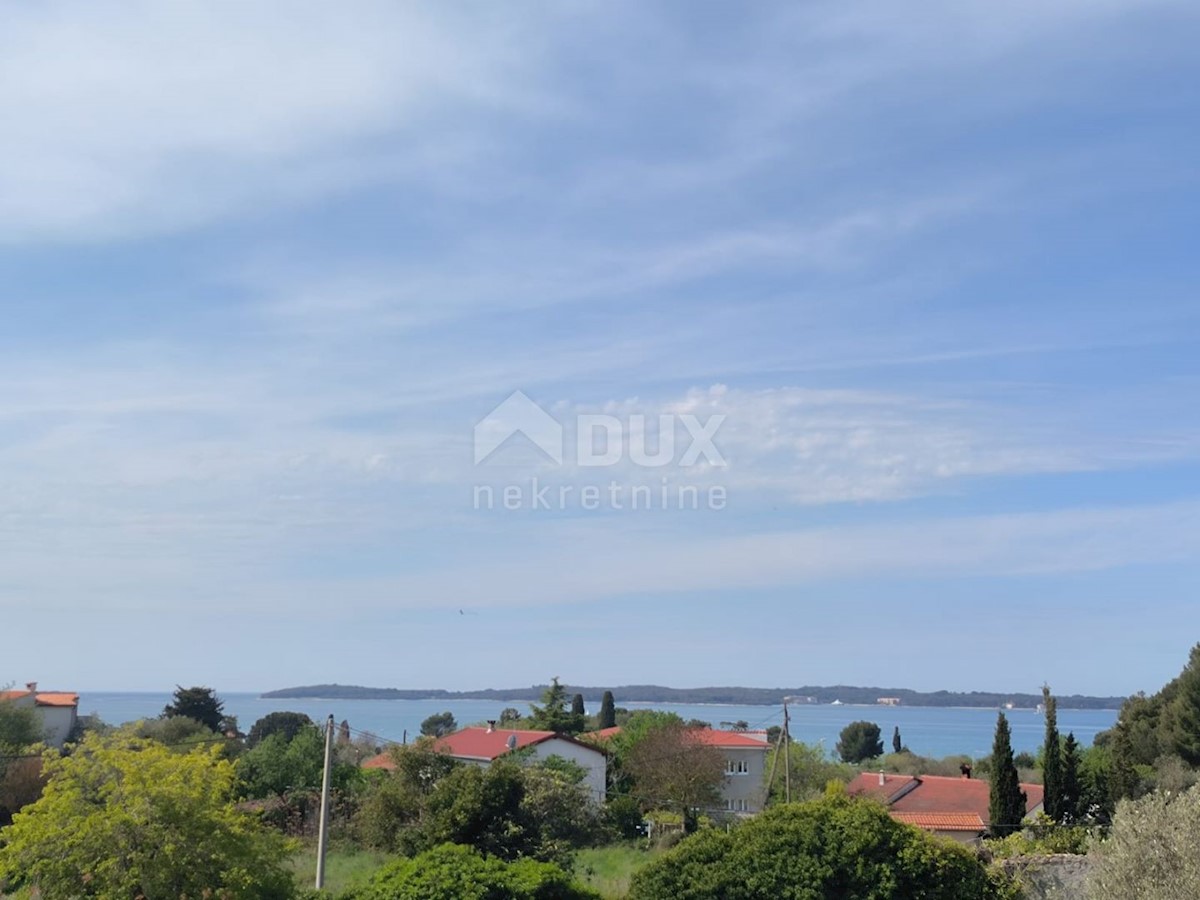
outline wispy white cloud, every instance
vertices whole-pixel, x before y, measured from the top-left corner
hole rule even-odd
[[[6,124],[0,155],[0,238],[16,242],[51,237],[85,240],[168,230],[354,185],[429,169],[432,162],[411,139],[419,129],[433,128],[443,107],[532,110],[541,102],[526,72],[538,48],[516,19],[497,18],[478,8],[469,18],[449,9],[367,2],[349,12],[306,1],[288,5],[225,3],[60,3],[8,9],[0,41],[0,116]],[[443,160],[456,151],[452,134],[438,143]],[[400,141],[386,151],[369,141],[396,135]]]

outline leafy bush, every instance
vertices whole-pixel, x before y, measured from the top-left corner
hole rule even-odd
[[[1056,825],[1043,813],[1039,813],[1037,821],[1025,829],[1000,839],[989,840],[985,842],[986,849],[996,858],[1009,858],[1020,856],[1063,854],[1081,855],[1087,852],[1093,829],[1083,826],[1068,826]]]
[[[411,859],[398,860],[384,867],[365,886],[353,889],[344,895],[342,900],[599,900],[599,895],[575,883],[564,870],[552,864],[525,859],[509,862],[485,857],[470,847],[448,844],[427,851]]]
[[[197,749],[187,754],[172,753],[160,744],[124,737],[106,739],[89,735],[69,757],[49,758],[45,766],[47,785],[41,798],[16,816],[13,824],[4,831],[5,843],[0,850],[0,881],[39,886],[43,897],[226,897],[232,900],[282,900],[292,895],[293,882],[283,863],[291,847],[282,837],[263,828],[253,817],[233,806],[234,766],[220,758],[220,748]]]
[[[618,796],[609,801],[602,810],[602,822],[612,837],[619,839],[635,839],[644,835],[644,817],[636,799],[626,796]]]
[[[467,845],[504,860],[527,856],[540,860],[566,863],[573,848],[593,844],[602,836],[601,810],[580,781],[580,768],[561,762],[533,765],[505,759],[485,768],[458,764],[444,755],[420,747],[396,752],[397,770],[377,783],[362,802],[357,821],[360,839],[369,847],[412,854],[448,843]]]
[[[935,838],[894,821],[880,804],[833,795],[821,800],[775,807],[728,832],[714,829],[699,832],[634,875],[629,900],[680,898],[691,900],[764,900],[836,897],[842,900],[992,900],[1007,896],[1007,888],[996,875],[989,874],[969,850]]]

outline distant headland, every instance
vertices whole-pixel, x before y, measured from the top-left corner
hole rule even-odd
[[[716,687],[674,688],[656,685],[626,685],[611,687],[567,686],[567,692],[583,694],[585,701],[598,702],[606,691],[611,691],[618,703],[667,703],[680,704],[781,705],[786,697],[794,704],[902,705],[920,707],[1035,708],[1043,701],[1040,693],[964,692],[944,691],[924,692],[901,688],[859,687],[842,685],[783,688]],[[279,699],[428,700],[433,699],[457,700],[538,701],[547,685],[535,685],[521,688],[456,691],[429,689],[376,688],[352,685],[324,684],[286,688],[263,693],[262,698]],[[1059,707],[1066,709],[1119,709],[1126,697],[1058,696]]]

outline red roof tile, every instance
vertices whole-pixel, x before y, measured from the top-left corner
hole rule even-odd
[[[71,707],[78,706],[79,694],[69,692],[45,692],[39,691],[34,696],[35,704],[39,706],[60,707]],[[6,701],[15,700],[29,696],[31,692],[27,690],[10,690],[0,692],[0,701]]]
[[[861,773],[847,786],[847,792],[853,796],[869,796],[882,802],[889,803],[902,794],[917,785],[917,779],[909,775],[887,774],[883,775],[882,784],[879,773]]]
[[[397,767],[389,751],[385,751],[367,760],[362,763],[362,768],[371,769],[378,769],[388,771],[392,771]]]
[[[533,746],[555,737],[566,738],[551,731],[500,729],[490,730],[484,727],[469,727],[439,739],[435,745],[436,749],[456,757],[477,760],[493,760],[513,750]],[[515,737],[514,745],[510,746],[509,737]]]
[[[766,751],[770,746],[764,741],[740,732],[729,731],[714,729],[694,729],[689,732],[690,737],[698,743],[716,747],[737,749],[742,748]]]
[[[911,813],[891,812],[892,819],[929,831],[952,831],[981,832],[986,829],[984,822],[976,813]]]
[[[531,747],[554,738],[588,747],[592,750],[596,750],[594,746],[583,744],[570,736],[549,731],[502,729],[489,730],[483,727],[469,727],[439,739],[433,745],[435,750],[457,758],[479,761],[492,761],[514,750]],[[395,765],[387,751],[364,762],[361,767],[393,770]],[[510,746],[510,737],[515,739]]]
[[[863,773],[851,782],[848,793],[873,796],[889,804],[890,812],[897,814],[975,814],[987,825],[989,821],[989,783],[985,780],[957,777],[924,775],[913,778],[909,776],[885,775],[885,785],[880,787],[878,774]],[[1043,799],[1043,789],[1041,785],[1021,784],[1027,799],[1027,814],[1039,806]],[[900,790],[902,783],[910,786],[908,790]],[[894,784],[898,790],[890,790]]]
[[[737,732],[714,729],[695,728],[688,732],[698,743],[725,748],[740,748],[764,750],[769,749],[767,742],[744,732]],[[602,743],[621,733],[621,726],[614,726],[580,735],[585,740]]]

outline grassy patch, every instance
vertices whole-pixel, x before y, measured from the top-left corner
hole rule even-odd
[[[604,847],[584,849],[575,854],[574,872],[578,880],[596,890],[607,900],[617,900],[626,896],[633,874],[653,859],[656,853],[634,844],[616,844]]]
[[[336,893],[363,882],[390,859],[384,854],[347,848],[330,848],[326,855],[325,886],[327,890]],[[290,864],[300,885],[304,887],[313,887],[316,868],[316,846],[307,846],[292,858]]]

